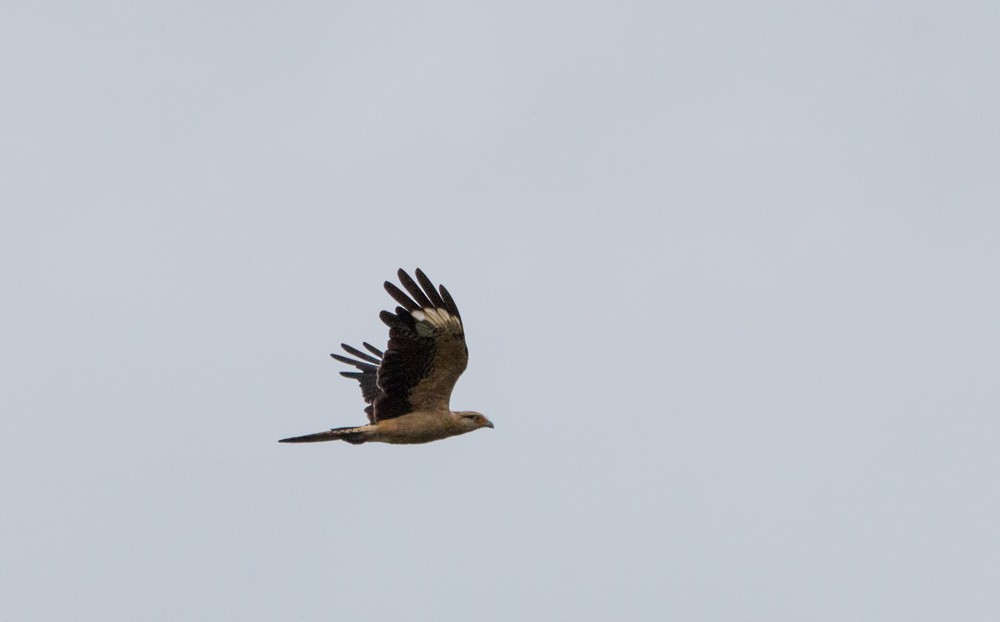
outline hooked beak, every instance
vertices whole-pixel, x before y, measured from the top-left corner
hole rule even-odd
[[[487,419],[484,427],[487,427],[492,429],[494,428],[494,424],[489,420]]]

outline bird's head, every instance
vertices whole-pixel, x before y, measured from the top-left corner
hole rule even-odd
[[[494,428],[493,423],[480,413],[472,411],[457,411],[455,414],[460,425],[464,428],[466,432],[485,427]]]

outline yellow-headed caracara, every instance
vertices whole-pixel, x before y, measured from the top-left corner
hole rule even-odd
[[[343,349],[354,358],[336,354],[330,355],[336,360],[355,367],[358,371],[344,371],[341,375],[358,380],[367,406],[368,425],[340,428],[309,435],[283,439],[279,442],[296,443],[343,440],[353,444],[380,442],[399,444],[427,443],[486,427],[493,428],[492,422],[478,412],[450,410],[449,400],[454,386],[467,365],[468,356],[462,320],[457,306],[445,286],[436,287],[420,269],[415,270],[416,282],[401,268],[397,275],[406,292],[386,280],[384,288],[399,304],[394,313],[382,311],[379,318],[389,327],[389,342],[384,353],[368,343],[362,343],[368,353],[342,343]]]

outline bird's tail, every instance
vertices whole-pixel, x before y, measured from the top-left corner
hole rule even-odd
[[[360,444],[367,441],[369,434],[368,426],[339,428],[327,431],[301,436],[282,439],[278,442],[287,443],[303,443],[320,442],[338,440],[343,440],[352,444]]]

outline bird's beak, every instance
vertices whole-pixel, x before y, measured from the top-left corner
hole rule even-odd
[[[485,426],[486,427],[488,427],[492,429],[494,428],[494,424],[489,420],[487,419]]]

